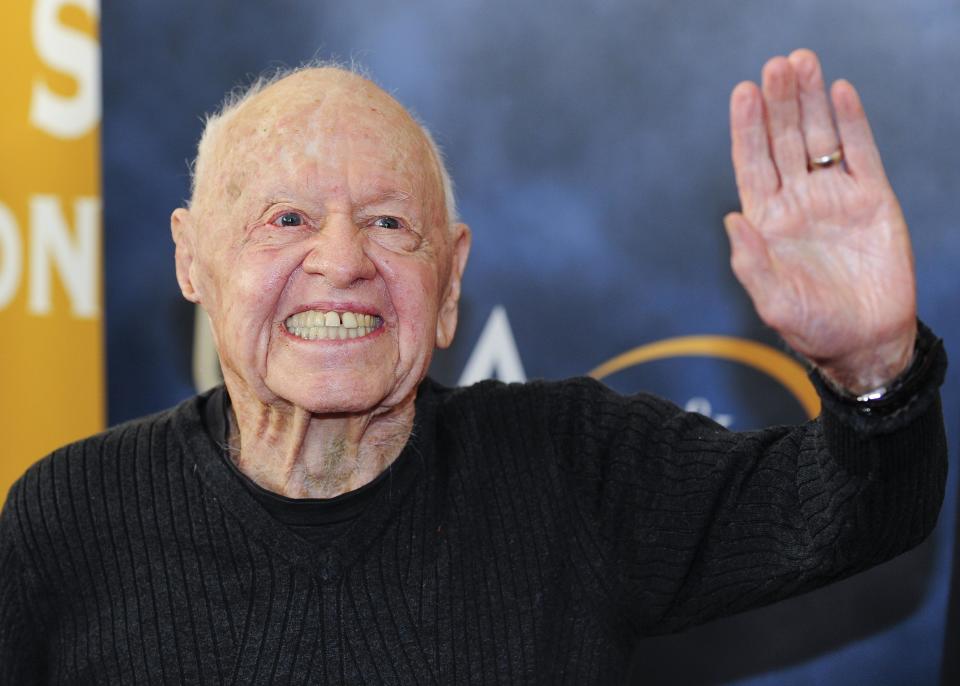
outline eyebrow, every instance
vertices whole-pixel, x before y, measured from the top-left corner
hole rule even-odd
[[[362,203],[364,206],[377,203],[391,200],[402,201],[407,201],[413,199],[413,194],[405,191],[395,190],[389,190],[376,193],[370,196],[370,198]]]
[[[362,191],[359,200],[355,206],[355,211],[363,213],[372,207],[390,202],[412,203],[418,198],[413,193],[397,189],[383,190],[377,190],[373,187],[366,196]],[[270,192],[264,194],[261,212],[265,212],[270,206],[283,203],[296,204],[307,200],[310,204],[315,199],[309,198],[298,199],[299,194],[278,186]]]
[[[395,190],[391,190],[376,193],[358,203],[358,208],[361,210],[374,206],[388,202],[401,202],[405,203],[415,199],[413,194],[405,191]]]

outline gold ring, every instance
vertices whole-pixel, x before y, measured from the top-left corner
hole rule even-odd
[[[825,169],[834,166],[843,160],[843,153],[842,148],[838,148],[835,151],[827,155],[810,158],[809,163],[810,170]]]

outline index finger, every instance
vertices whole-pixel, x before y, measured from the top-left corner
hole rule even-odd
[[[732,157],[737,185],[744,211],[748,213],[755,204],[778,190],[780,182],[771,154],[767,128],[765,123],[763,99],[759,87],[754,82],[744,81],[737,85],[731,93],[730,110]]]

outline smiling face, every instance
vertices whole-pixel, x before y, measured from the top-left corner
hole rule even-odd
[[[172,220],[177,249],[177,276],[186,297],[203,305],[210,317],[226,381],[235,400],[245,397],[273,406],[295,406],[321,414],[385,410],[411,400],[428,367],[435,346],[448,346],[455,330],[460,281],[470,242],[466,226],[448,224],[438,162],[420,128],[397,102],[367,80],[339,70],[315,69],[296,73],[268,87],[219,121],[201,156],[194,199],[190,210],[176,210]]]

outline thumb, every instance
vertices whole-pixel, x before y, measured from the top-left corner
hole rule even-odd
[[[724,224],[731,246],[731,266],[737,278],[748,292],[758,310],[762,309],[761,304],[775,292],[776,279],[773,273],[772,265],[764,238],[741,213],[733,212],[724,216]]]

